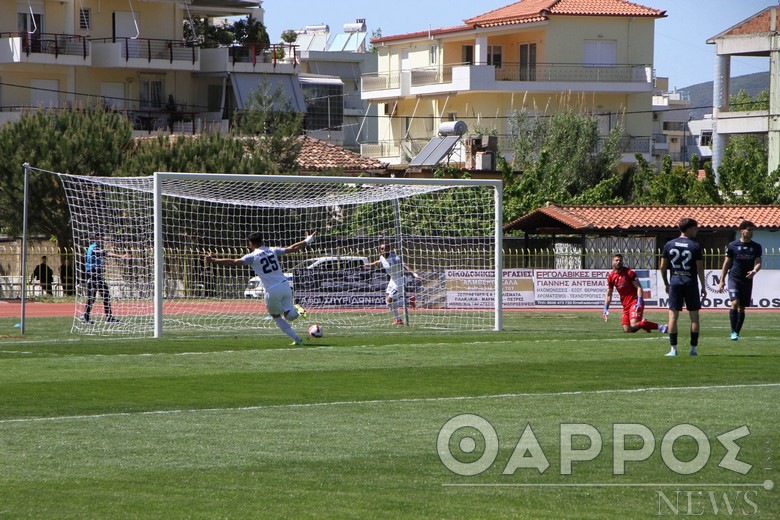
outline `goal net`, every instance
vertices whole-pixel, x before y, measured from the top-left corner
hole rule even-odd
[[[306,248],[280,257],[282,268],[293,289],[295,301],[307,311],[306,317],[292,323],[302,335],[311,323],[321,324],[326,335],[338,329],[382,331],[431,329],[480,330],[501,329],[501,234],[500,181],[160,173],[150,177],[95,177],[60,174],[70,208],[79,279],[73,325],[74,332],[93,334],[161,335],[163,330],[232,332],[249,329],[267,330],[269,334],[281,334],[265,311],[262,284],[248,266],[228,267],[205,264],[207,252],[218,258],[239,258],[250,252],[247,237],[254,232],[262,233],[264,245],[284,247],[301,240],[316,229],[316,240]],[[398,324],[385,299],[389,276],[381,266],[366,267],[380,258],[379,244],[386,244],[408,268],[397,301],[402,323]],[[87,248],[98,242],[104,251],[103,274],[111,300],[88,289],[85,272]],[[89,291],[95,296],[89,322],[83,320]]]

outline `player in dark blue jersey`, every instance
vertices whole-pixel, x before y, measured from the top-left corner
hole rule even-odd
[[[111,252],[103,249],[99,240],[95,240],[89,246],[84,258],[84,272],[86,280],[87,300],[85,311],[82,318],[85,323],[90,323],[92,310],[97,294],[101,293],[103,300],[104,311],[107,323],[115,323],[119,321],[113,316],[110,298],[110,288],[104,277],[104,262],[106,258],[131,258],[129,253],[122,255]]]
[[[723,263],[718,291],[722,293],[728,273],[728,289],[731,302],[730,318],[731,330],[730,340],[738,340],[745,317],[745,308],[751,305],[753,282],[756,273],[761,269],[762,261],[762,248],[760,244],[752,241],[753,232],[755,228],[753,223],[746,220],[739,224],[740,238],[728,244],[725,258]]]
[[[669,316],[668,327],[671,349],[667,356],[677,356],[678,329],[677,324],[679,313],[684,307],[688,310],[691,322],[690,355],[696,357],[700,327],[699,320],[699,310],[701,306],[701,300],[707,296],[704,274],[702,246],[694,240],[698,232],[698,222],[692,218],[686,217],[680,219],[678,226],[681,233],[680,237],[667,242],[662,250],[660,270],[663,282],[669,297]]]

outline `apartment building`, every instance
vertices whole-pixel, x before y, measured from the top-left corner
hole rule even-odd
[[[780,165],[780,7],[772,5],[706,41],[716,47],[716,65],[713,86],[713,106],[714,129],[712,141],[712,165],[718,180],[717,171],[723,159],[729,135],[749,133],[762,133],[768,135],[768,171],[775,171]],[[729,108],[730,88],[730,61],[732,56],[746,56],[769,60],[770,85],[769,94],[769,106],[767,110],[740,111]]]
[[[313,73],[302,79],[299,46],[278,44],[264,50],[252,43],[233,45],[208,45],[198,38],[185,38],[184,21],[201,16],[212,19],[248,16],[263,21],[262,0],[92,0],[0,0],[2,12],[15,14],[0,19],[0,122],[17,119],[26,110],[92,105],[100,102],[126,114],[138,135],[153,132],[197,132],[209,129],[227,130],[235,110],[244,108],[251,92],[264,87],[270,90],[281,89],[293,109],[306,114],[315,125],[328,120],[328,108],[336,115],[343,113],[344,96],[340,93],[325,103],[325,114],[317,96],[305,96],[305,90],[319,92],[334,82]],[[341,132],[341,121],[332,126]]]
[[[378,73],[363,76],[362,97],[379,107],[377,142],[362,144],[362,153],[393,164],[407,162],[434,136],[442,123],[458,120],[466,122],[470,133],[496,135],[500,153],[511,160],[512,114],[522,109],[535,116],[546,116],[573,105],[598,116],[601,135],[606,136],[618,122],[624,127],[623,161],[631,164],[637,151],[651,161],[654,27],[655,19],[666,16],[664,11],[622,0],[583,1],[579,0],[524,0],[465,20],[461,26],[384,36],[370,41],[378,50]]]

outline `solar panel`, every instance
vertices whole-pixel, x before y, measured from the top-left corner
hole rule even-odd
[[[309,46],[313,39],[314,35],[310,34],[299,34],[296,39],[295,44],[298,45],[300,50],[309,50]]]
[[[345,51],[357,52],[364,41],[366,37],[366,32],[358,32],[356,33],[350,33],[350,37],[347,43],[344,48]]]
[[[336,35],[336,36],[330,45],[328,49],[330,51],[343,51],[349,40],[350,34],[345,33],[341,33]]]
[[[438,137],[431,139],[414,159],[410,162],[409,166],[436,166],[444,157],[448,155],[461,137],[456,135],[454,136]]]
[[[326,33],[315,33],[313,39],[308,50],[313,51],[325,51],[327,46],[328,34]]]

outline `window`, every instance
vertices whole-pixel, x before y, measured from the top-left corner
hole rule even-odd
[[[86,30],[90,30],[91,14],[91,8],[80,8],[80,20],[79,25],[80,29]]]
[[[207,94],[207,107],[208,111],[213,112],[220,112],[222,109],[222,103],[223,89],[222,85],[208,85]]]
[[[594,66],[615,65],[617,58],[617,40],[586,40],[584,43],[584,64]]]
[[[463,45],[462,48],[462,56],[461,63],[471,65],[473,65],[474,61],[474,49],[473,45]]]
[[[141,74],[139,80],[139,86],[140,90],[139,97],[139,108],[144,109],[157,109],[162,108],[163,104],[164,76],[160,75]]]
[[[502,46],[498,45],[488,45],[488,65],[493,65],[499,69],[502,67]]]
[[[704,147],[711,147],[712,145],[712,130],[702,130],[702,131],[699,144]]]
[[[520,59],[519,68],[519,81],[535,81],[536,51],[536,43],[530,43],[528,44],[519,44],[519,55]]]
[[[429,57],[430,65],[434,65],[437,64],[438,60],[438,46],[436,45],[431,45],[429,53]]]
[[[343,108],[344,104],[343,87],[341,83],[328,84],[306,83],[301,85],[306,105],[306,116],[304,122],[305,129],[310,131],[331,130],[341,130],[343,125]]]

